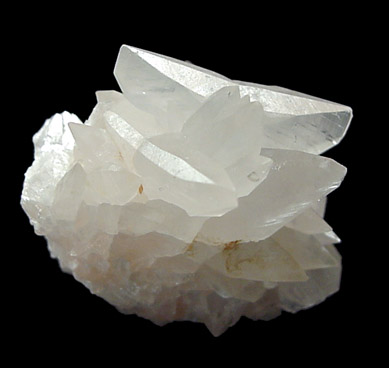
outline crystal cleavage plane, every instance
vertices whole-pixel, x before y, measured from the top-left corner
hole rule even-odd
[[[204,322],[213,335],[218,336],[244,316],[256,320],[270,320],[284,311],[293,312],[313,306],[338,290],[341,273],[341,258],[334,245],[340,240],[323,219],[327,195],[339,186],[347,170],[331,159],[319,155],[343,139],[352,117],[351,108],[285,89],[229,80],[225,77],[194,65],[133,47],[122,45],[114,73],[122,91],[97,91],[97,104],[87,121],[83,124],[76,115],[65,112],[48,119],[33,138],[35,149],[34,162],[26,172],[21,203],[37,234],[45,236],[52,256],[58,259],[62,269],[72,274],[93,293],[102,297],[123,313],[139,315],[161,325],[178,320]]]

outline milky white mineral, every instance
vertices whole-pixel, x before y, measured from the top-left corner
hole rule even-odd
[[[124,313],[139,315],[160,325],[179,320],[203,322],[216,337],[244,316],[254,319],[270,320],[284,311],[294,312],[313,306],[338,290],[341,272],[341,258],[334,246],[340,240],[323,219],[327,195],[339,186],[346,172],[345,168],[332,160],[319,155],[339,142],[345,134],[352,116],[351,108],[282,88],[233,81],[215,73],[184,62],[129,46],[122,46],[114,72],[122,91],[97,91],[97,105],[84,125],[75,115],[65,112],[48,119],[34,137],[35,160],[26,173],[21,203],[37,233],[46,237],[51,254],[59,260],[61,268]]]

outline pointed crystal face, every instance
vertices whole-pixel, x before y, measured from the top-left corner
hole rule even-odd
[[[149,87],[144,87],[150,83],[155,88],[166,93],[166,91],[180,101],[184,101],[185,97],[181,90],[191,91],[194,95],[193,100],[199,100],[203,97],[208,97],[222,88],[230,86],[237,86],[242,96],[249,96],[251,101],[256,101],[260,102],[269,119],[265,120],[263,140],[266,140],[262,147],[273,148],[293,149],[315,154],[320,154],[339,143],[344,136],[352,118],[352,111],[349,107],[283,88],[229,80],[225,77],[197,66],[168,57],[129,46],[122,46],[115,69],[115,75],[125,95],[130,99],[135,93],[148,95],[149,91],[156,91]],[[139,88],[135,91],[132,83],[135,79]],[[152,78],[147,71],[153,70]],[[152,106],[153,99],[149,98]],[[187,105],[191,104],[188,98]],[[141,100],[146,103],[145,99]]]
[[[244,315],[253,319],[272,319],[283,310],[294,312],[315,305],[338,290],[341,271],[341,258],[333,244],[341,241],[324,219],[326,196],[339,186],[346,172],[344,167],[330,159],[318,155],[338,143],[344,136],[351,118],[351,108],[285,89],[235,81],[191,64],[129,46],[122,46],[114,71],[122,91],[97,91],[97,105],[84,125],[73,113],[57,114],[47,121],[34,137],[35,160],[26,173],[21,202],[37,233],[46,237],[51,254],[58,259],[63,270],[72,274],[94,293],[104,298],[124,313],[136,313],[160,325],[176,320],[202,321],[216,337]]]

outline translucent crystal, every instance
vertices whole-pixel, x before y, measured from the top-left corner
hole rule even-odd
[[[190,64],[128,46],[122,46],[115,69],[115,75],[123,93],[112,91],[97,91],[97,105],[84,125],[75,115],[65,112],[48,119],[33,139],[35,147],[34,162],[26,173],[21,203],[37,233],[46,237],[51,254],[58,259],[63,270],[72,274],[94,293],[102,297],[123,313],[135,313],[161,325],[177,320],[201,321],[217,336],[238,321],[242,315],[255,319],[267,320],[278,316],[282,310],[292,312],[315,305],[338,290],[341,272],[341,257],[333,245],[340,240],[323,218],[327,195],[340,185],[347,169],[332,160],[318,155],[338,143],[346,132],[352,115],[351,108],[281,88],[232,81],[225,77]]]
[[[123,46],[119,55],[115,70],[115,75],[125,95],[128,95],[124,87],[127,81],[133,80],[132,73],[136,76],[139,86],[151,79],[148,74],[138,73],[140,69],[153,67],[158,73],[158,83],[168,85],[174,90],[173,83],[180,88],[185,87],[197,95],[197,100],[201,97],[208,97],[223,87],[232,86],[238,86],[242,96],[248,95],[251,100],[260,102],[269,118],[264,124],[264,134],[263,138],[266,142],[266,148],[273,148],[294,149],[310,153],[319,154],[338,144],[345,134],[352,118],[352,111],[349,107],[290,90],[285,88],[233,81],[223,76],[188,63],[130,46]],[[143,61],[142,67],[138,69],[133,68],[129,58],[134,59],[136,54],[139,65]]]

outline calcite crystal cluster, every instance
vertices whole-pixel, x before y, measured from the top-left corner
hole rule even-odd
[[[84,124],[75,115],[65,112],[48,119],[34,137],[35,159],[25,176],[22,205],[37,233],[46,237],[51,254],[58,259],[62,269],[124,313],[139,315],[161,325],[177,320],[204,322],[213,335],[219,335],[243,316],[266,320],[276,317],[282,310],[292,312],[313,306],[338,290],[341,272],[340,256],[333,244],[340,241],[323,218],[327,195],[339,186],[346,172],[344,167],[320,154],[338,143],[345,134],[352,115],[351,108],[281,88],[234,81],[191,64],[128,46],[122,46],[114,72],[122,91],[97,91],[97,105]]]

